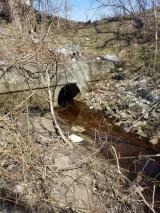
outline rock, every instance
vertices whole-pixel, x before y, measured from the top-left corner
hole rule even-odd
[[[52,138],[48,137],[50,136],[46,136],[45,137],[44,132],[42,136],[42,131],[41,133],[37,133],[36,138],[36,142],[37,142],[43,145],[46,144],[44,145],[51,144],[54,142],[58,142]]]
[[[118,73],[114,75],[113,75],[112,79],[117,80],[124,80],[124,73]]]
[[[10,171],[11,171],[16,168],[16,164],[14,163],[10,163],[12,164],[8,165],[7,170]]]
[[[71,131],[83,133],[85,130],[85,128],[81,126],[77,125],[76,126],[72,126]]]
[[[43,127],[44,128],[50,132],[54,132],[54,129],[53,125],[52,120],[45,118],[46,117],[41,117],[40,120],[41,124]]]
[[[144,119],[148,120],[149,116],[149,113],[145,113],[143,117]]]
[[[5,148],[7,147],[7,142],[3,141],[0,141],[0,147]]]
[[[133,127],[138,128],[144,126],[148,125],[147,124],[147,122],[145,121],[141,122],[143,121],[139,121],[133,125],[135,126]]]
[[[147,100],[148,101],[153,101],[154,98],[153,98],[152,94],[148,91],[145,89],[141,88],[137,90],[137,96],[141,97],[142,98]]]
[[[126,120],[127,118],[127,114],[123,112],[119,112],[120,115],[123,120]]]
[[[123,70],[123,68],[118,68],[118,71],[122,72]]]
[[[121,126],[123,123],[123,121],[118,121],[120,122],[116,122],[115,125],[117,126]]]
[[[131,107],[135,106],[135,102],[130,102],[129,105],[129,107]]]
[[[128,128],[128,127],[132,126],[133,122],[132,124],[132,117],[131,119],[127,119],[127,121],[125,121],[124,126],[124,128]]]
[[[118,105],[116,103],[112,105],[112,109],[118,111]]]
[[[5,64],[4,60],[0,60],[0,65],[4,65]]]
[[[24,112],[18,120],[17,119],[16,126],[19,130],[24,132],[28,132],[29,129],[29,132],[32,132],[34,129],[32,121],[30,120],[30,116],[28,122],[27,121],[26,117],[27,118],[26,112],[25,114]]]
[[[116,63],[120,61],[117,55],[115,54],[108,54],[104,56],[103,57],[104,60],[108,60]]]
[[[158,114],[155,110],[155,108],[151,113],[151,114],[154,118],[158,118],[159,114],[159,111]]]
[[[156,136],[152,136],[154,137],[150,138],[149,143],[153,145],[159,144],[158,143],[158,137]]]
[[[60,157],[54,158],[55,166],[59,169],[63,169],[68,167],[71,166],[72,163],[71,162],[70,158],[67,156],[62,156]]]
[[[138,135],[142,137],[147,137],[146,133],[144,133],[144,131],[140,128],[142,127],[139,127],[137,132],[137,136]]]
[[[67,45],[63,46],[65,47],[54,49],[53,51],[57,53],[58,54],[62,54],[66,56],[71,55],[72,55],[73,52],[72,52],[71,48]]]
[[[74,62],[76,62],[76,58],[74,58],[70,59]]]
[[[87,41],[91,40],[87,37],[84,39]]]
[[[32,42],[36,44],[40,43],[41,40],[37,37],[31,36]]]
[[[26,183],[19,183],[21,184],[17,184],[14,189],[14,192],[20,194],[18,193],[23,193],[26,189],[28,186]]]
[[[81,143],[85,140],[77,135],[73,134],[69,136],[69,139],[74,143]]]
[[[65,56],[77,56],[81,57],[81,54],[79,42],[77,45],[74,45],[70,46],[67,44],[64,45],[64,47],[53,49],[50,48],[49,50],[52,52],[53,52],[64,55]]]
[[[109,113],[114,114],[113,110],[111,108],[108,104],[109,103],[105,104],[104,102],[104,106]]]

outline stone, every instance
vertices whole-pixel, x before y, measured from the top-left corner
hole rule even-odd
[[[118,73],[114,75],[113,75],[112,79],[117,80],[124,80],[124,76],[125,78],[124,73]]]
[[[0,141],[0,147],[5,148],[7,147],[7,142],[3,141]]]
[[[32,38],[32,42],[36,44],[40,43],[40,39],[38,38]]]
[[[129,105],[129,107],[131,107],[135,106],[135,102],[130,102]]]
[[[113,113],[113,111],[109,105],[107,104],[109,103],[104,103],[104,106],[108,112]]]
[[[12,171],[16,166],[16,164],[15,163],[11,163],[7,168],[8,171]]]
[[[123,70],[123,68],[119,68],[118,71],[122,72]]]
[[[70,158],[67,156],[62,156],[60,157],[54,158],[55,166],[59,169],[63,169],[68,167],[71,166],[72,163],[71,162]]]
[[[149,143],[153,145],[157,145],[158,143],[158,137],[156,136],[152,136],[154,137],[150,138]]]
[[[148,101],[153,101],[153,97],[151,93],[145,89],[141,88],[137,90],[137,96],[147,100]]]
[[[54,50],[56,53],[66,55],[64,56],[72,55],[72,51],[70,47],[67,45],[63,46],[65,47],[54,49]]]
[[[149,116],[149,113],[145,113],[143,117],[144,119],[148,120]]]
[[[140,128],[142,127],[138,128],[137,135],[138,135],[142,137],[147,137],[146,133],[144,133],[144,131]]]
[[[147,122],[145,121],[141,122],[143,121],[139,121],[133,125],[135,126],[133,127],[137,128],[142,127],[143,125],[143,127],[147,125]]]
[[[121,112],[119,113],[121,117],[123,120],[126,119],[127,119],[127,114],[123,112]]]
[[[117,55],[115,54],[108,54],[104,56],[103,57],[104,60],[108,60],[116,63],[120,61]]]
[[[42,126],[47,130],[50,132],[54,132],[54,128],[53,125],[52,120],[48,119],[44,117],[41,117],[40,121]]]
[[[21,184],[17,184],[14,189],[14,192],[20,194],[18,193],[23,193],[28,186],[26,183],[19,183]]]
[[[4,60],[0,60],[0,65],[4,65],[5,64]]]
[[[85,132],[85,128],[81,126],[77,125],[73,126],[72,125],[71,131],[78,132],[82,133]]]
[[[73,134],[69,136],[69,139],[74,143],[81,143],[85,140],[84,139],[75,134]]]
[[[115,124],[116,126],[120,126],[124,123],[121,121],[117,122]]]

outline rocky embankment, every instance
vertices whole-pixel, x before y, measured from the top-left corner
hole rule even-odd
[[[84,102],[92,108],[99,110],[104,110],[106,115],[115,118],[115,124],[123,127],[125,131],[130,131],[134,132],[141,137],[149,139],[149,142],[154,145],[160,141],[160,86],[158,85],[156,86],[152,79],[148,77],[139,76],[135,78],[130,79],[126,77],[126,73],[120,68],[118,72],[114,73],[110,73],[107,80],[97,83],[91,92],[86,95]]]

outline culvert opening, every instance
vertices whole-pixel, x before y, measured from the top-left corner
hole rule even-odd
[[[80,91],[77,85],[78,84],[67,84],[67,85],[63,87],[60,91],[58,98],[58,104],[60,105],[64,105],[73,101],[73,100],[76,96],[80,96]]]

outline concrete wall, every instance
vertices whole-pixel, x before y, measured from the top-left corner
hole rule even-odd
[[[76,61],[69,64],[71,65],[59,65],[57,70],[54,68],[50,67],[51,86],[54,88],[55,94],[55,102],[57,102],[59,93],[62,88],[67,84],[72,83],[76,83],[81,93],[82,99],[90,89],[93,83],[106,78],[110,69],[114,68],[114,64],[109,61]],[[13,67],[7,71],[6,68],[4,70],[0,69],[0,94],[4,93],[13,92],[23,91],[39,88],[43,88],[47,87],[47,82],[45,72],[41,67],[37,67],[37,65],[32,64],[28,64],[21,67]]]

